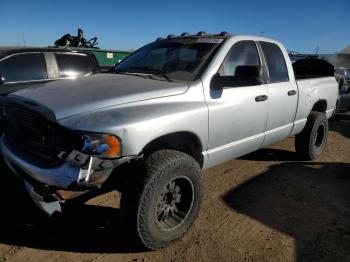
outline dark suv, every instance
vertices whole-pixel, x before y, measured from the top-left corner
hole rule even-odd
[[[95,57],[92,53],[84,52],[79,52],[65,49],[55,48],[42,48],[20,47],[0,47],[0,95],[6,95],[15,91],[26,88],[39,83],[65,78],[94,74],[100,72],[99,65]]]

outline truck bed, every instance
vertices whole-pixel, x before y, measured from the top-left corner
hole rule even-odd
[[[337,83],[334,76],[323,76],[321,77],[316,77],[304,78],[296,80],[299,92],[299,97],[297,115],[296,119],[306,119],[308,113],[312,108],[315,103],[321,100],[327,101],[326,110],[327,118],[331,117],[335,108],[336,103],[337,99],[338,90]]]

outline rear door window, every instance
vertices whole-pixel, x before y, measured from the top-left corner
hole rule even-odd
[[[285,59],[281,50],[277,45],[272,43],[266,42],[260,42],[261,47],[263,51],[268,68],[270,81],[271,83],[278,82],[282,82],[289,81],[288,70],[286,64]]]
[[[55,54],[60,76],[60,77],[64,77],[79,76],[89,74],[92,72],[92,66],[90,60],[90,59],[87,55],[83,54],[75,54],[57,53]]]
[[[5,80],[5,82],[17,82],[21,81],[42,80],[48,78],[46,65],[44,55],[41,53],[27,53],[25,54],[17,54],[4,59],[4,60],[0,61],[0,73]]]

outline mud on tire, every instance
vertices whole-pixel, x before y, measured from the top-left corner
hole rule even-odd
[[[312,111],[309,116],[306,124],[302,132],[295,136],[295,147],[296,151],[300,157],[304,160],[313,160],[319,157],[322,153],[326,145],[328,134],[328,120],[325,113]]]
[[[202,192],[201,169],[198,163],[190,156],[181,152],[173,150],[159,150],[149,156],[133,173],[128,180],[122,193],[121,204],[121,219],[125,230],[128,237],[145,247],[149,249],[155,250],[163,248],[182,237],[189,229],[197,217],[201,203],[202,197]]]

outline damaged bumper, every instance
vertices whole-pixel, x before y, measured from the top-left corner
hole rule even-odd
[[[66,200],[77,196],[87,192],[95,188],[101,187],[111,174],[114,168],[137,157],[130,156],[111,160],[105,160],[92,156],[88,156],[79,152],[75,151],[71,153],[63,164],[57,167],[47,168],[42,168],[32,164],[23,157],[15,154],[10,145],[6,143],[6,139],[3,135],[0,142],[1,151],[6,163],[12,171],[24,180],[27,191],[37,206],[45,212],[50,215],[56,211],[61,212],[60,204]],[[81,162],[81,158],[86,158],[87,161]]]

